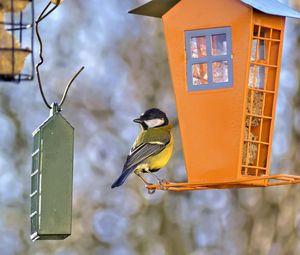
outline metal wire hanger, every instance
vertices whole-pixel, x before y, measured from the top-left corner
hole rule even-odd
[[[46,106],[50,109],[52,109],[52,107],[48,102],[46,98],[44,93],[41,79],[39,71],[39,67],[43,64],[44,60],[43,55],[43,45],[41,37],[39,31],[39,23],[43,20],[56,9],[59,5],[61,1],[62,0],[57,0],[57,2],[54,7],[47,12],[46,12],[50,6],[51,5],[51,1],[50,1],[41,13],[37,20],[35,22],[36,26],[36,34],[39,42],[40,48],[39,54],[40,60],[40,61],[36,66],[36,72],[38,80],[38,83],[41,95]],[[83,65],[80,69],[73,77],[69,82],[65,89],[62,97],[60,101],[57,105],[58,112],[59,110],[60,112],[62,106],[65,101],[66,97],[71,86],[74,81],[83,70],[84,66]]]

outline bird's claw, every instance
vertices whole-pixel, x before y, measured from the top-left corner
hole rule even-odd
[[[155,193],[156,189],[149,189],[148,187],[148,194],[152,195],[153,194]]]
[[[166,180],[162,179],[159,181],[159,184],[164,185],[170,183]]]
[[[147,187],[154,184],[150,183],[147,182],[145,187],[148,189],[148,194],[150,194],[150,195],[155,193],[156,189],[150,188]]]
[[[167,190],[167,189],[165,185],[169,183],[169,182],[163,179],[164,180],[160,180],[159,183],[159,185],[161,190]]]

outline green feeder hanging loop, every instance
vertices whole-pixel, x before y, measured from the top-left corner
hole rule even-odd
[[[33,133],[33,147],[32,160],[31,183],[31,192],[30,196],[31,202],[31,212],[30,216],[31,226],[31,241],[42,240],[57,240],[64,239],[71,235],[72,215],[73,167],[74,141],[74,129],[70,123],[62,116],[61,111],[71,85],[84,68],[83,66],[69,82],[59,103],[55,103],[49,104],[44,94],[41,80],[39,72],[39,68],[43,62],[42,41],[39,33],[38,26],[39,22],[41,21],[57,8],[58,4],[46,13],[47,10],[51,4],[51,1],[43,11],[36,22],[36,32],[40,46],[40,61],[36,67],[39,88],[45,105],[50,109],[50,115]]]
[[[52,103],[51,106],[50,113],[50,117],[57,113],[61,112],[62,108],[56,103]]]

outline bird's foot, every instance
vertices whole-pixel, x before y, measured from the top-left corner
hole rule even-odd
[[[163,179],[159,181],[159,185],[161,190],[167,190],[166,185],[166,184],[170,183],[169,182]]]
[[[148,187],[148,194],[152,195],[153,194],[155,193],[156,189],[149,189]]]
[[[147,189],[148,186],[152,186],[154,184],[146,181],[144,181],[145,186]]]

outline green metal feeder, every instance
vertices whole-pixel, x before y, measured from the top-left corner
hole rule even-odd
[[[31,221],[31,238],[33,241],[38,240],[55,240],[64,239],[71,234],[72,214],[73,162],[74,129],[66,119],[60,114],[60,110],[57,104],[52,104],[52,108],[50,112],[50,117],[40,126],[33,132],[33,147],[32,162],[31,185],[31,213],[30,217]]]

